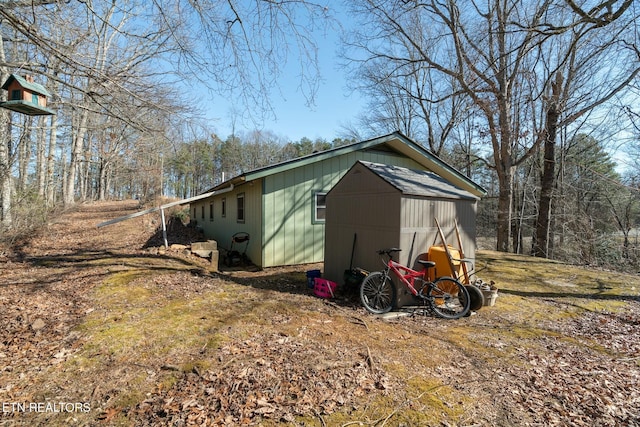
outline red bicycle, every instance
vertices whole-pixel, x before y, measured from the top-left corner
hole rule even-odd
[[[422,260],[417,261],[424,267],[421,271],[412,269],[393,260],[393,254],[402,250],[397,248],[390,248],[377,251],[378,255],[386,255],[389,259],[385,262],[385,268],[381,271],[370,273],[363,281],[360,290],[361,301],[368,311],[375,314],[380,314],[388,312],[393,308],[396,298],[396,290],[391,276],[392,272],[401,283],[405,285],[413,295],[423,300],[435,314],[443,318],[456,319],[467,315],[470,309],[470,298],[467,290],[457,279],[450,277],[441,277],[432,281],[427,278],[428,269],[435,266],[435,262]]]

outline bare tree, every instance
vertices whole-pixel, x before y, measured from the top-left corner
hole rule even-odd
[[[491,167],[495,169],[499,186],[497,213],[497,250],[509,251],[515,169],[535,153],[553,129],[544,129],[531,120],[534,112],[541,110],[538,104],[553,105],[553,84],[569,95],[573,95],[556,75],[571,58],[568,53],[547,52],[555,38],[565,34],[593,33],[624,12],[615,9],[617,1],[609,1],[583,13],[573,1],[549,0],[510,2],[499,0],[460,2],[452,0],[430,0],[422,2],[362,0],[355,3],[354,12],[365,18],[350,40],[354,62],[365,66],[385,61],[393,72],[388,74],[389,79],[407,75],[417,70],[428,72],[438,88],[449,87],[448,93],[433,91],[421,96],[414,90],[409,89],[415,96],[437,104],[456,96],[462,96],[472,103],[476,120],[476,140],[489,142],[491,149]],[[567,125],[566,118],[572,115],[579,117],[590,104],[591,108],[604,104],[612,90],[602,92],[590,101],[574,102],[578,109],[569,111],[563,104],[561,121],[556,125]],[[603,67],[599,72],[589,76],[591,84],[606,78]],[[618,51],[633,51],[624,40],[619,40]],[[611,54],[595,47],[589,52],[605,55]],[[609,88],[623,87],[625,82],[619,80]],[[546,108],[551,115],[546,122],[555,121],[553,110]],[[584,47],[574,40],[573,51]],[[620,8],[629,8],[631,1],[625,0]],[[604,16],[610,8],[613,12],[609,18]],[[545,61],[552,56],[559,61],[554,62]],[[588,77],[579,75],[582,82]],[[614,34],[606,34],[610,40]],[[630,70],[621,70],[620,75]]]
[[[46,174],[47,199],[51,201],[55,198],[53,177],[63,176],[62,190],[64,203],[73,203],[80,183],[82,193],[89,194],[94,166],[90,148],[96,142],[88,137],[98,133],[90,127],[101,122],[100,116],[111,116],[136,130],[128,135],[149,136],[157,131],[150,125],[149,112],[155,109],[156,115],[181,114],[183,122],[199,109],[191,99],[191,112],[176,106],[180,98],[174,93],[172,98],[164,97],[167,86],[176,86],[181,80],[202,82],[214,92],[236,100],[255,112],[270,112],[269,98],[276,87],[281,70],[295,58],[300,68],[298,86],[312,104],[320,77],[316,64],[316,39],[332,22],[330,8],[303,0],[283,2],[260,1],[246,2],[211,0],[194,2],[187,0],[126,1],[117,3],[97,1],[75,2],[17,0],[4,2],[0,11],[0,25],[18,34],[10,40],[12,48],[34,52],[29,61],[6,58],[4,46],[0,45],[0,76],[5,80],[10,69],[20,69],[37,75],[51,88],[60,114],[51,125],[48,144],[40,143],[39,150],[49,147]],[[2,191],[2,219],[10,223],[11,184],[8,115],[3,111],[0,117],[0,138],[7,141],[0,150],[0,187]],[[60,162],[53,158],[53,147],[62,143]],[[66,138],[56,140],[56,130]],[[63,168],[57,174],[53,165]],[[35,157],[42,162],[42,152]]]
[[[465,97],[459,95],[456,79],[438,78],[420,59],[420,54],[406,39],[404,34],[390,34],[393,43],[397,43],[407,55],[406,63],[399,64],[385,56],[373,57],[357,70],[351,84],[353,88],[364,92],[370,99],[367,110],[360,120],[362,128],[367,129],[374,135],[398,130],[421,143],[437,155],[443,154],[443,150],[455,127],[468,117],[469,103]],[[417,31],[426,25],[422,22],[414,22],[412,29]],[[429,50],[428,46],[423,46],[424,50]],[[415,35],[416,38],[421,37],[420,33]],[[419,16],[413,19],[420,20]]]
[[[640,71],[640,60],[635,39],[637,17],[629,9],[631,2],[627,0],[623,2],[611,1],[605,2],[587,12],[578,9],[574,2],[567,0],[571,7],[569,17],[562,20],[562,14],[556,14],[539,29],[547,35],[551,20],[560,21],[553,26],[553,37],[540,47],[541,66],[537,68],[548,88],[541,99],[542,127],[536,132],[544,148],[539,206],[532,251],[535,256],[548,257],[553,239],[550,223],[552,210],[551,203],[556,180],[555,155],[558,130],[566,128],[593,110],[600,107],[615,96],[627,90]],[[618,9],[614,9],[617,3],[621,3]],[[574,13],[580,17],[576,22]]]

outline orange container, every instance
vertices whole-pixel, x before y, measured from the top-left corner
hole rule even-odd
[[[434,246],[431,246],[428,251],[428,260],[435,262],[436,264],[434,268],[429,269],[429,279],[434,280],[440,277],[447,276],[457,278],[461,278],[463,275],[462,265],[460,261],[459,262],[460,256],[459,250],[449,245],[447,247],[453,260],[453,272],[447,254],[443,245],[438,245]]]

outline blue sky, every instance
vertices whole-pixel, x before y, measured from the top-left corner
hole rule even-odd
[[[323,138],[329,141],[344,134],[343,127],[357,122],[357,116],[363,111],[365,100],[357,93],[347,89],[346,71],[341,68],[338,55],[339,45],[339,35],[335,32],[331,32],[322,37],[317,38],[319,64],[322,81],[317,92],[314,105],[308,105],[307,100],[297,87],[299,79],[296,75],[299,71],[297,58],[292,57],[279,82],[280,86],[271,93],[270,100],[277,118],[260,125],[262,130],[272,131],[279,136],[295,141],[305,137],[312,139]],[[243,106],[236,106],[219,96],[215,96],[206,108],[206,116],[220,137],[224,138],[232,133],[233,111]],[[235,117],[235,132],[248,132],[256,129],[256,122],[248,118]]]

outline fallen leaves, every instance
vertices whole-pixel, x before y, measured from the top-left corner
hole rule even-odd
[[[390,392],[388,376],[380,369],[373,367],[369,361],[370,353],[343,345],[320,345],[303,337],[258,334],[243,342],[227,344],[217,350],[219,365],[217,369],[208,370],[200,375],[188,372],[173,389],[154,394],[132,411],[138,425],[193,423],[207,422],[216,425],[233,425],[256,424],[265,419],[292,422],[296,416],[330,414],[346,406],[357,406],[360,399],[376,389]]]
[[[89,425],[256,425],[272,423],[335,425],[334,421],[415,425],[431,424],[403,417],[407,413],[428,414],[441,425],[554,426],[640,426],[640,301],[629,297],[621,310],[590,309],[568,298],[526,296],[554,314],[550,316],[542,309],[532,313],[501,309],[501,304],[517,306],[520,297],[505,294],[495,307],[479,310],[478,315],[452,322],[421,316],[386,323],[366,314],[357,304],[319,302],[307,289],[303,272],[233,271],[215,278],[186,260],[168,269],[167,258],[141,251],[154,232],[143,222],[98,231],[94,226],[103,219],[132,212],[133,204],[87,205],[66,214],[45,233],[23,247],[21,257],[0,261],[0,401],[58,398],[91,402],[92,411],[77,422]],[[124,342],[89,345],[100,329],[142,320],[167,300],[173,300],[171,321],[194,324],[185,330],[203,335],[191,348],[177,327],[164,325],[162,337],[142,331],[136,345]],[[133,286],[126,285],[109,300],[96,301],[95,292],[122,274],[139,274]],[[10,425],[68,425],[67,418],[28,418],[12,413]],[[206,294],[223,297],[217,313],[203,312],[191,317]],[[154,353],[160,341],[177,349],[163,358]],[[85,324],[88,318],[101,320],[93,330]],[[149,267],[159,274],[142,274]],[[562,315],[571,303],[571,315]]]

